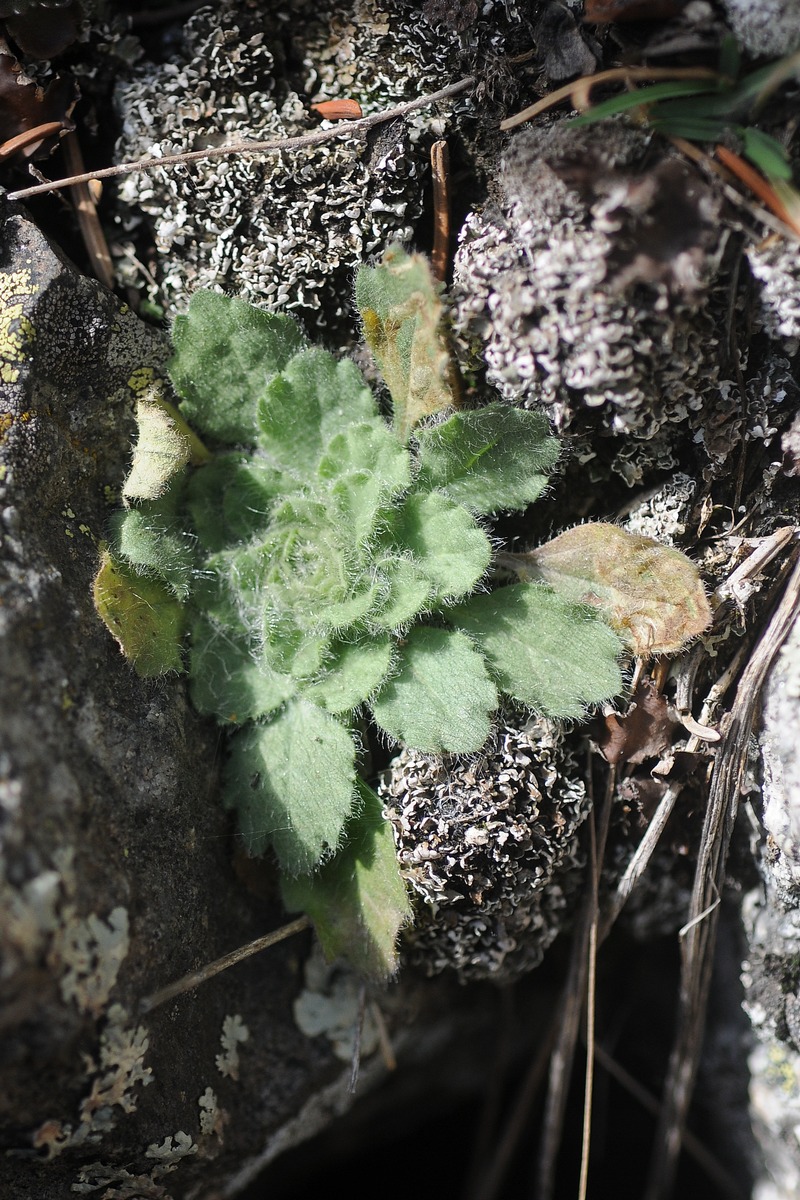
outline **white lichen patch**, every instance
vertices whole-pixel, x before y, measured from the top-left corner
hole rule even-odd
[[[88,1055],[85,1060],[87,1074],[91,1079],[91,1089],[81,1103],[79,1121],[76,1126],[51,1120],[43,1123],[32,1137],[35,1148],[45,1149],[49,1157],[54,1157],[69,1147],[98,1142],[116,1125],[121,1112],[131,1113],[136,1110],[138,1097],[136,1089],[152,1083],[152,1070],[143,1063],[150,1042],[143,1026],[133,1027],[128,1026],[128,1013],[119,1005],[113,1005],[108,1012],[108,1023],[101,1036],[98,1063]]]
[[[204,1138],[216,1137],[221,1145],[224,1135],[224,1126],[229,1122],[229,1115],[225,1110],[219,1107],[217,1097],[210,1085],[198,1099],[200,1135]]]
[[[74,1001],[79,1009],[96,1017],[101,1016],[117,979],[120,967],[128,952],[129,946],[127,909],[119,906],[113,909],[105,921],[93,913],[83,920],[71,913],[68,920],[57,930],[49,957],[52,966],[61,968],[60,988],[65,1002]]]
[[[723,242],[714,193],[683,165],[667,157],[654,167],[645,166],[651,143],[647,135],[614,121],[583,131],[559,122],[515,135],[502,160],[500,175],[503,192],[498,204],[470,213],[462,227],[454,274],[454,325],[461,344],[486,364],[488,381],[511,403],[545,407],[559,432],[588,433],[578,451],[588,460],[596,455],[596,432],[621,438],[613,466],[631,486],[642,481],[649,465],[674,466],[675,424],[712,423],[725,377],[719,335],[722,319],[714,289]],[[710,457],[724,460],[729,444],[704,441]],[[732,398],[724,403],[725,413],[735,408]]]
[[[565,746],[562,733],[551,723],[539,718],[520,728],[510,724],[500,728],[479,759],[469,762],[451,757],[435,758],[405,749],[392,763],[380,787],[385,816],[391,821],[401,870],[414,895],[415,924],[404,934],[403,956],[432,974],[451,967],[463,981],[486,978],[508,981],[538,965],[551,942],[570,921],[569,898],[583,877],[578,831],[590,808],[581,772]]]
[[[71,1193],[79,1195],[90,1195],[94,1193],[101,1193],[100,1200],[169,1200],[166,1190],[158,1181],[157,1170],[149,1174],[134,1174],[124,1167],[119,1167],[112,1164],[97,1163],[80,1169],[76,1180],[71,1186]]]
[[[771,238],[764,245],[748,248],[747,256],[752,273],[761,285],[756,312],[762,326],[770,337],[785,339],[787,352],[794,355],[800,347],[800,257],[796,241],[782,238]]]
[[[304,966],[305,987],[294,1002],[293,1009],[296,1024],[307,1037],[326,1036],[336,1056],[344,1062],[352,1062],[359,1020],[361,981],[359,976],[343,962],[328,963],[320,947],[315,945]],[[365,1013],[360,1041],[361,1058],[366,1058],[377,1049],[379,1042],[378,1031],[368,1008]]]
[[[164,1174],[174,1171],[182,1160],[186,1157],[197,1153],[198,1147],[189,1135],[179,1130],[176,1134],[167,1136],[161,1144],[154,1143],[148,1146],[144,1157],[157,1160],[159,1172]]]
[[[395,240],[409,239],[421,208],[424,157],[414,150],[418,138],[440,136],[449,119],[447,103],[386,126],[374,148],[365,138],[344,137],[309,150],[257,157],[240,154],[162,172],[128,176],[120,186],[123,232],[114,247],[121,277],[149,289],[152,299],[179,310],[197,287],[227,288],[267,306],[297,310],[312,324],[323,322],[326,309],[351,324],[351,275],[357,264]],[[398,0],[323,1],[250,14],[245,6],[224,2],[204,8],[185,22],[179,51],[171,62],[139,62],[115,94],[123,132],[116,151],[119,159],[157,156],[224,143],[302,135],[319,126],[310,104],[339,96],[357,97],[366,115],[440,87],[456,43],[444,30],[432,37],[430,28]],[[158,251],[159,286],[139,276],[134,245],[125,239],[145,215]],[[300,61],[292,73],[297,92],[286,86],[284,56],[289,41]]]
[[[229,1015],[224,1018],[220,1041],[222,1048],[222,1053],[217,1055],[215,1060],[217,1068],[221,1074],[234,1080],[238,1080],[240,1063],[239,1054],[239,1046],[249,1039],[250,1033],[239,1014]]]

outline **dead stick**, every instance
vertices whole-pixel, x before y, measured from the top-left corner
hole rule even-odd
[[[263,141],[244,141],[207,149],[128,162],[15,191],[7,195],[9,200],[19,200],[93,180],[151,171],[167,166],[182,165],[238,154],[271,154],[312,148],[338,138],[354,136],[375,126],[402,117],[411,112],[450,98],[472,87],[477,79],[472,74],[435,92],[343,125],[292,137],[274,138]]]

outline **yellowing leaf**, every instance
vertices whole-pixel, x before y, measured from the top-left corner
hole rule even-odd
[[[173,477],[190,463],[197,465],[209,459],[209,453],[175,408],[162,398],[158,388],[154,386],[138,400],[136,413],[138,432],[130,473],[123,488],[123,497],[127,500],[153,500],[163,495]]]
[[[633,534],[611,523],[596,522],[575,527],[528,553],[500,555],[500,565],[511,567],[522,580],[546,582],[559,596],[593,606],[637,655],[645,657],[676,653],[708,627],[712,614],[697,567],[681,551],[664,546],[649,537]]]
[[[182,669],[181,646],[183,631],[183,610],[181,604],[162,582],[138,574],[123,562],[114,558],[105,548],[101,555],[101,564],[93,584],[94,603],[98,613],[140,676],[150,677]]]
[[[393,426],[404,442],[416,424],[426,416],[452,406],[456,401],[452,363],[441,328],[443,306],[440,298],[441,286],[434,279],[427,260],[420,254],[409,255],[398,245],[387,251],[381,264],[375,268],[361,267],[356,280],[356,302],[363,320],[365,337],[392,397],[394,412]]]

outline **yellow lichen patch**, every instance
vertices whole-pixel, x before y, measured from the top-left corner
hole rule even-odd
[[[128,380],[128,386],[134,393],[139,394],[145,391],[156,382],[155,370],[151,367],[142,367],[135,370]]]
[[[28,423],[33,417],[33,412],[27,411],[16,414],[6,411],[0,413],[0,445],[6,440],[10,431],[15,425]],[[4,379],[2,372],[2,367],[0,367],[0,379]]]
[[[29,349],[36,336],[33,324],[24,311],[25,301],[35,294],[39,288],[31,284],[31,271],[24,269],[19,271],[0,273],[0,382],[15,383],[19,377],[20,369],[29,357]]]

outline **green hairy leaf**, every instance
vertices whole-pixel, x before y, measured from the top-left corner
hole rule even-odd
[[[199,291],[192,297],[187,315],[176,318],[173,330],[174,357],[169,365],[170,376],[177,391],[182,397],[181,413],[203,436],[231,444],[253,444],[257,439],[257,412],[259,399],[270,379],[279,372],[302,347],[304,340],[299,327],[288,317],[266,313],[242,300],[207,291]]]
[[[497,692],[487,672],[483,658],[474,648],[469,639],[459,632],[421,626],[412,630],[399,652],[396,670],[371,704],[373,715],[380,726],[395,739],[429,753],[466,753],[480,749],[490,732],[490,717],[498,703]]]
[[[261,853],[271,844],[282,867],[291,875],[309,872],[338,845],[346,819],[350,814],[355,793],[355,746],[349,730],[328,713],[303,698],[291,700],[266,724],[253,724],[235,734],[225,772],[224,797],[226,805],[238,811],[241,830],[250,853]]]
[[[475,411],[457,412],[444,423],[417,431],[420,454],[419,485],[442,490],[452,500],[478,513],[490,514],[500,510],[522,508],[537,499],[547,482],[547,475],[556,463],[559,452],[557,439],[550,436],[546,418],[540,414],[497,404]]]
[[[519,584],[500,588],[490,594],[475,596],[450,612],[450,620],[481,645],[488,665],[500,689],[535,710],[555,717],[582,718],[588,704],[597,703],[621,691],[621,677],[617,660],[622,646],[613,631],[590,609],[561,599],[544,586]]]
[[[397,934],[411,916],[409,900],[399,869],[390,825],[383,820],[379,798],[363,781],[358,781],[358,791],[362,809],[346,825],[341,851],[315,875],[285,878],[282,885],[283,898],[288,910],[304,910],[311,918],[328,960],[346,956],[358,971],[367,977],[383,980],[397,971]]]
[[[434,598],[438,601],[452,600],[469,593],[485,573],[491,558],[491,546],[485,534],[466,510],[443,495],[434,492],[410,496],[402,512],[402,521],[395,533],[398,539],[413,552],[419,571],[433,584]]]
[[[546,583],[492,586],[493,546],[477,518],[529,505],[540,494],[558,453],[543,416],[497,404],[418,426],[453,405],[439,291],[425,260],[394,249],[380,267],[361,272],[357,289],[365,327],[394,400],[393,422],[385,420],[355,364],[308,346],[294,322],[216,293],[198,293],[177,323],[171,372],[182,415],[159,400],[140,403],[140,430],[123,510],[115,516],[94,588],[97,610],[140,675],[187,669],[192,704],[228,732],[223,791],[249,853],[273,852],[282,873],[286,903],[309,911],[328,954],[344,954],[364,972],[381,978],[395,970],[397,935],[409,912],[389,826],[365,777],[371,738],[385,736],[430,754],[478,752],[489,735],[502,692],[549,715],[574,716],[618,691],[620,642],[597,613],[560,596]]]

